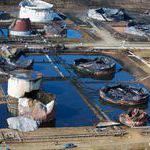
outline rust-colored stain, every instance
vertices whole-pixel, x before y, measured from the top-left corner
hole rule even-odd
[[[24,19],[20,19],[14,20],[16,21],[12,24],[12,28],[11,29],[15,31],[30,31],[31,29],[31,23],[29,19],[27,18],[22,18]]]

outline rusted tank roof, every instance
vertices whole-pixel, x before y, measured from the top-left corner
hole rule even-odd
[[[16,31],[31,31],[31,23],[29,19],[30,18],[20,18],[22,19],[18,18],[20,19],[16,19],[12,24],[10,27],[11,30]]]

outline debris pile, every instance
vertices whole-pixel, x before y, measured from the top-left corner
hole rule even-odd
[[[19,62],[14,62],[9,59],[6,59],[2,57],[0,57],[0,74],[5,74],[6,75],[14,73],[12,72],[19,69],[26,69],[30,68],[32,64],[32,60],[25,61]]]
[[[6,75],[13,74],[14,71],[22,69],[31,69],[33,62],[33,60],[18,61],[14,58],[18,55],[20,55],[20,51],[16,49],[10,48],[9,46],[5,45],[3,45],[0,50],[0,56],[1,54],[0,61],[0,74],[2,75]]]
[[[7,45],[2,45],[0,48],[0,56],[6,58],[13,59],[14,57],[14,59],[20,55],[22,53],[21,50],[20,50],[16,48],[11,47]]]
[[[125,32],[129,34],[132,34],[140,36],[149,36],[150,38],[150,24],[140,24],[131,22],[131,23],[128,24],[128,27],[127,27]]]
[[[32,65],[33,61],[31,60],[24,61],[20,62],[20,61],[17,62],[7,58],[0,57],[0,74],[5,75],[13,74],[14,71],[22,69],[30,69]]]
[[[44,26],[45,36],[48,37],[66,37],[67,35],[66,23],[62,21],[54,21],[50,23],[49,24]]]
[[[88,17],[94,19],[96,19],[102,21],[125,21],[133,19],[128,15],[124,9],[120,9],[104,8],[100,8],[98,9],[89,9],[88,13]]]

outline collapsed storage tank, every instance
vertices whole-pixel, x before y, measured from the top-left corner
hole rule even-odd
[[[126,12],[124,9],[117,9],[107,8],[103,7],[105,8],[91,9],[89,9],[88,13],[88,17],[94,19],[96,19],[102,21],[127,21],[132,19]]]
[[[98,57],[94,59],[88,59],[80,58],[82,59],[77,59],[74,61],[74,65],[73,65],[75,70],[81,75],[83,76],[96,78],[101,79],[112,79],[114,76],[116,69],[116,64],[113,59],[109,57],[104,56],[102,57]]]
[[[13,71],[23,69],[31,69],[33,62],[32,60],[17,61],[7,58],[3,57],[0,57],[0,74],[8,75],[13,73]]]
[[[143,105],[148,103],[149,97],[148,91],[144,88],[139,88],[134,86],[124,85],[115,85],[113,86],[105,86],[101,88],[99,92],[100,96],[101,99],[105,101],[113,104],[129,106]]]
[[[46,23],[54,19],[55,17],[60,18],[62,18],[59,15],[52,10],[53,6],[54,5],[40,0],[22,0],[24,1],[20,2],[19,6],[20,6],[19,18],[30,18],[31,22],[37,22]]]
[[[10,35],[17,36],[27,36],[31,35],[31,29],[32,31],[31,27],[31,23],[29,19],[30,18],[21,18],[23,19],[18,19],[14,20],[14,21],[9,28],[10,31],[9,32]]]
[[[123,113],[119,115],[119,121],[123,124],[127,126],[132,128],[133,127],[137,127],[146,125],[149,119],[149,115],[143,110],[136,108],[132,109],[128,110],[128,111],[127,113]]]
[[[10,77],[8,81],[8,95],[15,98],[19,98],[24,96],[26,92],[27,93],[35,90],[39,90],[40,88],[41,83],[42,79],[42,74],[38,72],[29,70],[19,70],[15,72],[10,76]]]
[[[19,98],[15,98],[9,97],[8,100],[7,107],[9,112],[14,116],[22,116],[39,121],[44,125],[43,123],[47,123],[55,119],[55,102],[56,98],[54,94],[43,92],[45,91],[40,90],[36,90],[25,94],[23,97]]]

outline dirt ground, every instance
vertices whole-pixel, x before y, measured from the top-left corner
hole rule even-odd
[[[92,128],[90,127],[84,127],[80,128],[73,128],[49,129],[39,129],[36,131],[32,133],[25,133],[29,135],[24,135],[25,138],[34,137],[36,141],[30,140],[33,142],[24,142],[16,144],[16,143],[9,144],[5,144],[12,150],[24,150],[28,149],[37,150],[46,150],[55,149],[59,150],[64,148],[64,144],[67,143],[73,143],[78,146],[77,147],[73,149],[82,150],[149,150],[150,148],[150,141],[149,134],[142,134],[143,130],[141,130],[127,129],[127,134],[123,136],[103,136],[95,137],[73,138],[64,138],[56,139],[55,135],[64,135],[69,133],[71,135],[76,134],[84,134],[88,131],[85,130]],[[45,136],[49,135],[53,136],[53,139],[44,139],[40,142],[39,140],[40,136]]]

